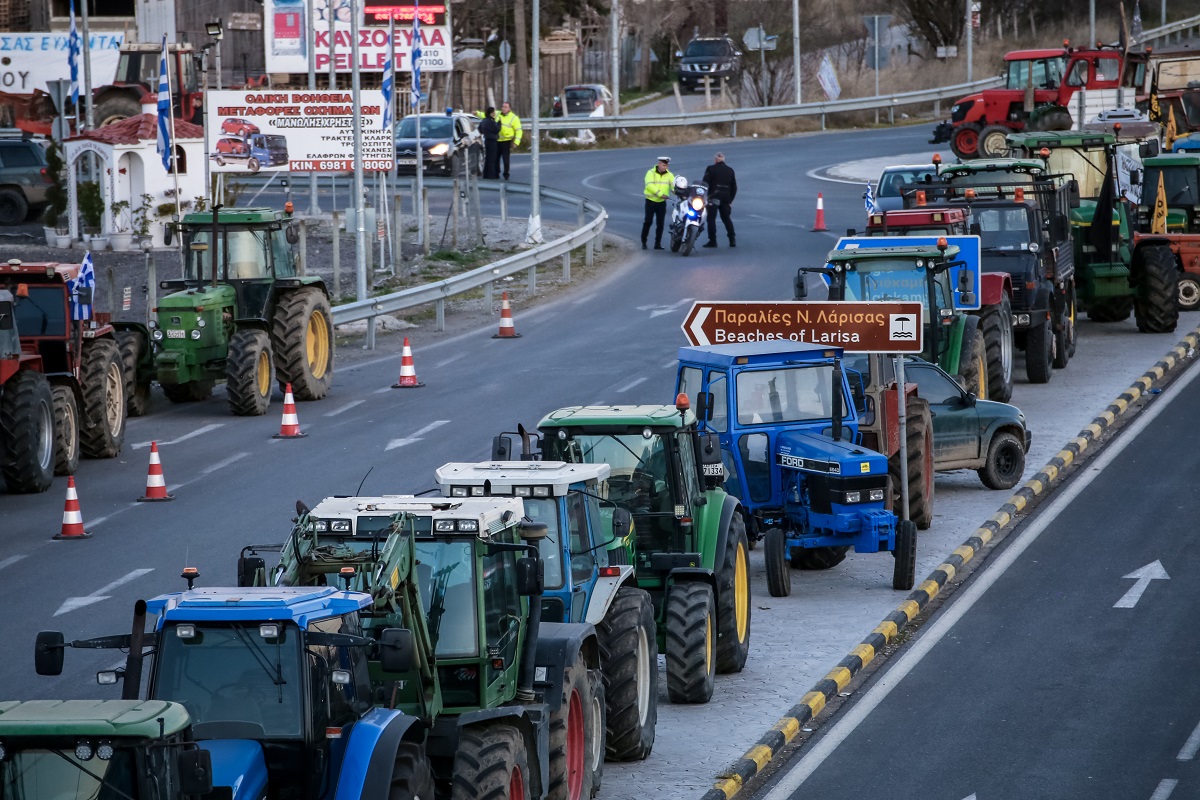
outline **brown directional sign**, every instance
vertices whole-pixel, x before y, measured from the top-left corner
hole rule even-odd
[[[920,353],[922,348],[922,305],[915,302],[807,302],[712,301],[694,303],[681,327],[693,345],[713,345],[774,340],[783,340],[840,347],[849,352]]]

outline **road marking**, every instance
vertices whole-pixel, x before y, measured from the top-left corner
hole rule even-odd
[[[780,779],[764,800],[790,800],[800,787],[866,719],[900,683],[1004,574],[1022,553],[1031,546],[1068,505],[1073,501],[1165,410],[1200,373],[1184,372],[1172,388],[1179,389],[1162,402],[1154,403],[1144,410],[1121,435],[1098,455],[1091,469],[1063,487],[1047,508],[1046,512],[999,554],[987,569],[982,571],[924,630],[921,636],[910,644],[911,649],[900,651],[900,657],[859,700],[853,707],[835,718],[822,737],[807,752],[801,751],[800,759]]]
[[[1114,604],[1113,608],[1134,608],[1142,595],[1152,580],[1168,580],[1169,576],[1159,561],[1155,561],[1124,576],[1123,579],[1135,579],[1136,583]]]
[[[435,368],[440,368],[445,366],[464,357],[467,353],[464,351],[460,351],[459,353],[449,358],[439,362],[435,366]]]
[[[634,380],[622,387],[616,390],[618,394],[625,392],[635,387],[649,379],[646,377],[641,377]]]
[[[26,557],[23,555],[15,555],[17,556],[12,556],[0,561],[0,569],[13,565]]]
[[[110,596],[103,593],[110,591],[134,580],[152,571],[153,567],[134,570],[122,577],[104,586],[87,596],[67,598],[53,616],[58,616],[110,598]]]
[[[694,298],[686,298],[671,305],[649,305],[637,307],[638,311],[650,311],[650,318],[652,319],[665,314],[673,313],[682,306],[689,305],[694,302]]]
[[[232,464],[241,459],[250,455],[248,452],[239,452],[211,466],[206,468],[201,471],[201,475],[208,475]],[[186,484],[180,484],[181,486]]]
[[[582,180],[582,185],[594,191],[599,191],[612,192],[613,190],[596,185],[591,182],[595,179],[610,176],[612,172],[605,172],[591,175]]]
[[[805,177],[821,181],[855,185],[861,187],[869,181],[836,178],[822,174],[818,174],[830,169],[830,167],[819,167],[808,171]]]
[[[416,442],[422,441],[424,435],[450,422],[449,420],[438,420],[415,432],[411,436],[404,438],[392,439],[385,448],[385,452]]]
[[[215,423],[204,426],[189,433],[171,440],[163,441],[158,441],[159,447],[177,444],[215,430],[224,426],[224,423]],[[136,450],[150,447],[152,443],[151,441],[137,443],[132,445],[132,449]]]
[[[366,401],[360,399],[347,404],[323,415],[327,417],[334,417],[359,405]]]
[[[591,293],[583,296],[571,302],[571,305],[581,305],[586,303],[590,303],[595,297],[595,293]]]
[[[372,394],[382,394],[387,393],[392,390],[390,386],[386,386],[374,391]]]
[[[1192,761],[1199,750],[1200,752],[1200,724],[1198,724],[1177,756],[1177,760],[1184,761]]]
[[[662,368],[667,369],[673,370],[677,367],[678,363],[676,359],[672,359],[664,364]]]
[[[1177,785],[1178,781],[1175,779],[1163,779],[1151,796],[1151,800],[1167,800],[1170,796]]]

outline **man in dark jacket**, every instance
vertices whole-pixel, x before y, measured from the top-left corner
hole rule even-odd
[[[489,106],[485,111],[478,129],[484,140],[485,150],[483,173],[483,179],[499,179],[500,175],[498,137],[500,132],[500,126],[495,117],[495,108]]]
[[[716,247],[716,218],[719,213],[727,235],[730,247],[736,247],[736,239],[734,227],[731,218],[731,207],[737,192],[735,172],[724,161],[723,153],[718,152],[715,156],[714,163],[707,167],[702,179],[709,189],[710,208],[707,217],[707,226],[708,240],[703,246],[707,248]]]

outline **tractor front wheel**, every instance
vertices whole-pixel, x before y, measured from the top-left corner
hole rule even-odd
[[[955,130],[951,137],[951,149],[958,158],[965,160],[973,159],[979,157],[979,127],[964,123]]]
[[[328,299],[319,288],[311,287],[282,293],[279,297],[272,323],[271,335],[274,352],[276,377],[282,389],[287,383],[291,383],[295,399],[303,401],[322,399],[328,392],[332,382],[334,345],[332,317]]]
[[[1059,330],[1055,330],[1055,342],[1053,368],[1062,369],[1066,367],[1075,350],[1076,331],[1075,326],[1076,314],[1074,288],[1072,287],[1068,292],[1065,302],[1065,307],[1060,321]]]
[[[1039,384],[1048,383],[1051,377],[1054,355],[1055,337],[1048,317],[1028,328],[1025,349],[1027,379],[1030,383]]]
[[[917,531],[912,521],[898,520],[895,536],[895,547],[892,554],[895,559],[892,584],[894,589],[907,591],[912,589],[915,582]]]
[[[126,388],[123,364],[117,343],[112,339],[96,339],[83,348],[81,376],[84,424],[81,430],[81,443],[83,455],[89,458],[111,458],[118,455],[123,444],[126,422]]]
[[[1012,395],[1013,332],[1012,323],[1011,302],[1006,294],[998,304],[986,307],[980,317],[979,328],[983,336],[987,369],[988,399],[1000,402],[1008,402]]]
[[[1179,274],[1174,255],[1168,245],[1141,247],[1134,256],[1135,261],[1141,260],[1140,270],[1135,262],[1134,273],[1140,276],[1140,285],[1134,304],[1134,317],[1139,331],[1149,333],[1166,333],[1175,331],[1178,320],[1178,282]]]
[[[140,102],[135,98],[127,94],[111,94],[97,104],[94,115],[97,127],[101,127],[132,117],[140,115],[142,111]]]
[[[397,748],[387,800],[428,800],[434,797],[435,786],[432,768],[421,745],[410,742],[401,742]]]
[[[80,424],[78,404],[74,393],[69,386],[59,385],[52,388],[54,415],[55,447],[55,475],[73,475],[78,467],[80,456]]]
[[[771,597],[785,597],[791,594],[791,566],[787,557],[786,535],[781,528],[771,528],[765,533],[764,553],[768,590]]]
[[[980,398],[988,398],[986,354],[984,339],[979,326],[979,318],[967,315],[964,319],[964,325],[959,357],[958,374],[962,377],[965,389]]]
[[[602,674],[605,690],[607,739],[606,744],[606,758],[615,761],[632,761],[646,759],[650,754],[655,740],[658,694],[658,656],[654,608],[648,592],[631,586],[624,586],[619,589],[605,616],[596,626],[600,649]]]
[[[35,493],[47,491],[52,483],[55,465],[55,436],[54,403],[50,384],[41,373],[30,370],[20,370],[5,382],[0,392],[0,472],[9,491],[16,493]]]
[[[748,657],[751,617],[750,586],[748,558],[749,548],[746,535],[744,519],[739,511],[734,511],[727,533],[725,551],[722,555],[722,565],[716,576],[718,588],[718,628],[717,671],[724,674],[741,672]]]
[[[711,586],[696,580],[673,584],[668,590],[665,610],[666,670],[668,686],[668,697],[672,703],[707,704],[713,692],[715,672],[716,612],[715,600]]]
[[[270,337],[263,329],[243,328],[236,331],[230,341],[226,362],[227,400],[232,413],[239,416],[259,416],[265,414],[270,402],[272,388],[273,368]]]
[[[978,155],[983,158],[998,158],[1006,156],[1008,151],[1007,137],[1012,131],[1004,126],[990,125],[983,128],[978,137]]]
[[[118,341],[125,374],[127,412],[130,417],[144,416],[149,411],[151,382],[149,378],[139,379],[138,368],[147,347],[147,340],[140,332],[132,330],[118,332]]]
[[[549,800],[590,800],[593,794],[593,761],[591,753],[595,745],[596,728],[594,724],[592,698],[587,666],[580,652],[574,662],[565,669],[563,676],[561,701],[557,709],[551,711],[549,737]]]
[[[932,526],[935,488],[933,456],[934,452],[932,418],[927,399],[909,397],[906,402],[906,429],[907,473],[909,493],[909,517],[920,530],[927,530]],[[892,507],[896,514],[900,516],[901,496],[900,458],[898,449],[889,459],[888,465],[893,494]]]
[[[530,800],[530,775],[529,756],[522,733],[515,725],[499,722],[493,722],[488,724],[476,725],[461,729],[452,773],[451,800]]]
[[[1192,311],[1200,309],[1200,275],[1189,272],[1185,272],[1180,275],[1177,288],[1178,307],[1180,311]]]

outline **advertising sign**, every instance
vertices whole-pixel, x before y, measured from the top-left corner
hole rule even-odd
[[[269,91],[211,91],[205,96],[206,146],[213,172],[344,172],[352,170],[354,138],[352,94],[348,91]],[[366,171],[388,171],[392,169],[395,153],[391,130],[382,127],[383,99],[381,90],[362,90],[362,117],[363,166]]]
[[[18,94],[30,94],[36,90],[48,91],[47,81],[68,77],[68,33],[64,31],[51,33],[0,33],[0,91]],[[89,37],[92,82],[96,86],[111,83],[115,76],[119,57],[119,49],[126,35],[119,31],[92,31]],[[82,91],[83,64],[81,59],[79,71]]]
[[[692,345],[701,346],[777,340],[841,347],[847,352],[920,353],[922,346],[921,303],[899,302],[714,301],[695,302],[681,326]]]
[[[281,73],[306,73],[308,68],[307,31],[310,26],[314,30],[316,71],[327,74],[332,54],[336,72],[350,72],[352,64],[351,16],[353,7],[350,0],[316,0],[313,20],[307,20],[307,3],[303,0],[264,0],[266,71]],[[366,9],[362,21],[368,22],[359,29],[359,68],[365,72],[382,72],[388,57],[388,14],[394,14],[396,19],[395,47],[398,72],[411,72],[413,6],[388,6]],[[445,25],[444,6],[421,7],[421,70],[427,72],[450,71],[452,62],[449,28]],[[331,12],[334,18],[332,38],[329,17]]]
[[[827,52],[822,59],[817,74],[818,80],[824,92],[829,100],[837,100],[840,96],[841,90],[834,65],[831,57]]]
[[[950,282],[953,289],[953,305],[956,310],[979,310],[981,299],[981,245],[979,236],[947,236],[947,243],[961,248],[957,260],[966,263],[961,267],[952,267],[950,271]],[[935,246],[939,238],[926,236],[892,237],[842,237],[835,248],[840,250],[913,246]],[[964,268],[971,274],[971,290],[975,295],[975,303],[970,305],[964,304],[961,293],[958,289],[959,274]]]

